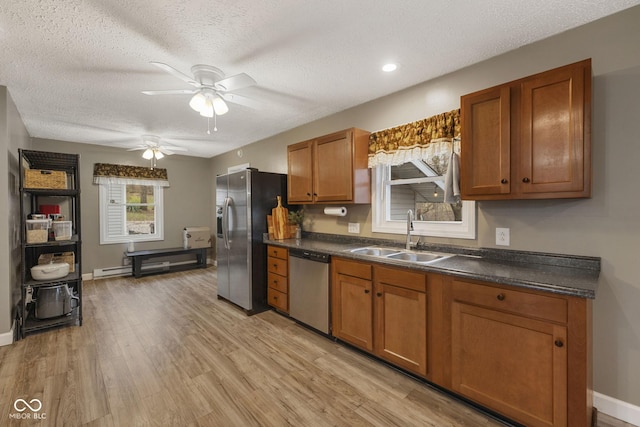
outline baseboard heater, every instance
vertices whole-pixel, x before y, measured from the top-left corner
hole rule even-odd
[[[95,269],[93,271],[93,279],[107,278],[111,277],[124,276],[128,276],[132,274],[132,268],[129,264],[129,266],[123,266],[111,267]]]
[[[93,279],[98,279],[122,276],[132,276],[132,265],[121,266],[102,268],[93,270]],[[170,262],[166,261],[162,262],[147,263],[142,265],[142,270],[157,269],[169,268],[171,266],[195,263],[195,260],[187,260],[189,261]]]

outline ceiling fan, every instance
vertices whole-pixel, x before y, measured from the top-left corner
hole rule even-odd
[[[191,108],[208,118],[225,114],[229,109],[225,101],[257,109],[258,104],[249,98],[231,93],[236,90],[255,85],[256,81],[247,74],[242,73],[227,77],[221,70],[213,66],[201,64],[194,65],[191,69],[193,78],[166,64],[157,62],[150,63],[191,85],[195,89],[153,90],[141,91],[145,95],[154,95],[194,94],[189,103]]]
[[[160,144],[160,137],[152,135],[142,135],[142,143],[126,151],[145,150],[142,155],[143,158],[152,161],[152,166],[156,167],[156,160],[162,159],[166,155],[173,155],[177,151],[187,151],[186,148],[164,144]]]

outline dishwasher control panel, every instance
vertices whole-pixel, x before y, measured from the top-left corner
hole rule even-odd
[[[289,254],[290,256],[299,258],[308,259],[312,261],[319,262],[330,263],[330,255],[321,253],[299,249],[290,249]]]

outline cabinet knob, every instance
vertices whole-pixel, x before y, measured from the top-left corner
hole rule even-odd
[[[276,270],[278,266],[278,264],[274,263],[273,266]]]
[[[316,197],[319,195],[316,193],[312,194]]]
[[[368,294],[370,291],[367,289],[365,289],[364,292],[366,294]]]
[[[383,296],[382,295],[382,294],[383,293],[379,292],[375,294],[379,297]]]
[[[554,341],[554,343],[556,347],[560,347],[559,348],[563,347],[564,344],[562,340],[558,339]]]
[[[278,298],[277,294],[276,296],[273,296],[274,301],[275,300],[279,299]]]
[[[507,184],[508,182],[508,180],[503,178],[501,181],[501,184]]]
[[[307,192],[306,195],[308,196],[312,196],[310,195],[312,194]]]
[[[505,295],[501,293],[497,295],[497,298],[499,301],[503,301],[505,299]]]
[[[529,178],[527,177],[526,177],[522,179],[522,182],[526,183],[530,182]]]

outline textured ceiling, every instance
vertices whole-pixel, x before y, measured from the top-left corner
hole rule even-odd
[[[186,155],[210,157],[411,86],[638,4],[640,0],[452,0],[435,2],[430,0],[272,0],[268,1],[248,0],[1,0],[0,5],[0,85],[6,85],[32,137],[133,148],[144,134],[156,134],[169,144],[187,148]],[[218,131],[207,135],[207,120],[188,107],[189,95],[146,96],[141,90],[190,89],[189,85],[151,65],[150,61],[164,62],[189,75],[193,64],[215,65],[229,75],[246,72],[259,84],[236,92],[261,102],[259,110],[231,104],[229,113],[217,119]],[[393,74],[382,74],[380,67],[391,60],[401,65]]]

